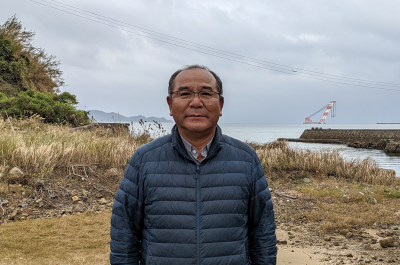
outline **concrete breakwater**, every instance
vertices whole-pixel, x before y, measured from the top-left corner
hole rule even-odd
[[[300,139],[327,139],[338,140],[347,143],[353,141],[374,142],[386,139],[396,141],[400,141],[400,130],[389,129],[381,130],[359,129],[325,129],[314,128],[305,130],[300,137]]]
[[[284,139],[289,141],[321,143],[332,143],[345,144],[351,147],[360,148],[381,149],[388,153],[400,153],[400,130],[390,129],[375,130],[367,129],[331,129],[314,128],[310,129],[305,129],[299,139]]]

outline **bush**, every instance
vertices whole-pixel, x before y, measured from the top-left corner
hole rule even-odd
[[[7,97],[5,94],[0,92],[0,115],[5,118],[11,117],[18,118],[31,117],[29,116],[38,115],[42,117],[46,123],[59,123],[68,124],[74,126],[79,126],[89,124],[88,112],[82,110],[78,110],[74,107],[77,103],[76,97],[67,92],[62,93],[58,95],[56,94],[49,94],[37,92],[30,90],[24,92],[20,92],[16,97]]]
[[[12,117],[16,118],[29,117],[35,115],[39,115],[48,123],[59,123],[68,124],[74,126],[84,125],[89,123],[88,112],[76,109],[77,100],[75,96],[67,92],[59,94],[59,87],[63,85],[62,72],[59,68],[59,62],[55,60],[54,56],[46,54],[44,49],[32,46],[32,41],[35,34],[33,31],[29,31],[22,27],[21,23],[13,16],[0,26],[0,115],[5,118]]]

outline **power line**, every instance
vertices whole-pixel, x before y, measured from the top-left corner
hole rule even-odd
[[[248,59],[258,63],[263,63],[272,65],[276,66],[285,70],[294,70],[312,73],[320,75],[328,76],[336,78],[345,79],[356,80],[356,81],[372,83],[383,84],[390,86],[400,86],[400,84],[396,84],[376,81],[373,81],[361,79],[345,77],[334,75],[313,71],[308,70],[284,65],[275,63],[246,56],[222,50],[185,40],[168,35],[164,34],[131,24],[127,23],[104,16],[93,12],[82,9],[54,0],[41,0],[47,2],[51,1],[63,6],[69,7],[69,9],[83,11],[79,13],[86,13],[91,14],[95,16],[109,20],[114,21],[123,25],[140,29],[166,38],[185,43],[191,44],[208,49],[210,49],[213,51],[217,51],[229,55],[242,58]]]
[[[379,84],[370,84],[368,83],[360,85],[361,84],[347,83],[355,81],[351,81],[343,82],[347,80],[340,80],[342,82],[338,82],[331,79],[325,79],[330,77],[323,76],[323,78],[318,78],[311,76],[307,73],[303,74],[304,73],[297,73],[297,71],[292,70],[288,69],[270,68],[271,66],[267,67],[260,67],[267,69],[287,74],[296,75],[313,79],[344,84],[360,86],[388,90],[397,90],[394,89],[375,87],[380,84],[387,84],[383,86],[397,86],[397,84],[379,82],[363,80],[359,79],[361,83],[362,82],[374,82]],[[214,56],[228,60],[234,61],[239,63],[243,63],[242,61],[233,60],[213,54],[208,53],[203,51],[200,51],[196,49],[186,47],[182,47],[182,45],[178,45],[175,43],[167,42],[167,41],[137,33],[126,29],[122,29],[113,25],[102,23],[101,21],[95,20],[85,17],[84,18],[99,23],[132,33],[137,34],[142,36],[160,41],[191,50],[204,53],[209,55]],[[214,48],[194,43],[179,39],[160,33],[132,25],[133,26],[147,31],[154,32],[157,34],[156,37],[167,36],[169,40],[176,41],[176,39],[182,42],[192,43],[198,46],[202,46],[212,50],[206,50],[206,51],[215,53]],[[110,18],[99,15],[95,13],[91,12],[58,2],[59,1],[49,0],[84,12],[78,12],[82,14],[88,13],[93,14],[97,16],[103,17],[109,20],[116,21],[123,24],[131,25],[131,24],[126,23]],[[47,5],[31,0],[33,2],[47,6],[61,11],[75,15],[81,17],[83,17],[71,12],[62,9]],[[258,63],[253,60],[262,61],[257,59],[251,58],[253,61],[249,61],[252,63]],[[249,65],[256,66],[255,64],[244,63]],[[237,55],[243,58],[247,56]],[[242,59],[240,58],[234,57],[232,58],[237,59]],[[57,7],[66,8],[59,5]],[[228,52],[223,51],[225,53],[232,54]],[[45,0],[41,1],[49,2]],[[345,78],[344,76],[339,78]],[[297,68],[291,68],[294,69],[299,69]],[[216,53],[220,55],[221,53]],[[221,54],[225,56],[226,54]],[[283,67],[288,67],[287,65]],[[318,74],[323,74],[322,72]],[[323,75],[328,75],[327,73]],[[100,18],[95,17],[96,19]],[[221,51],[223,50],[219,50],[217,51]],[[72,9],[68,8],[70,10]],[[246,57],[249,58],[251,57]],[[321,76],[316,76],[319,77]]]
[[[341,84],[384,90],[399,91],[400,93],[400,90],[392,87],[399,87],[400,84],[389,83],[337,76],[278,64],[245,56],[217,49],[207,46],[177,38],[120,21],[78,8],[53,0],[48,1],[44,0],[40,2],[33,0],[28,0],[30,1],[45,6],[88,20],[124,31],[144,37],[186,49],[209,55],[231,61],[260,68],[291,75],[303,77],[311,79]]]

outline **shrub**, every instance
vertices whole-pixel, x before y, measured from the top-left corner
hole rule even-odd
[[[37,115],[43,117],[45,122],[50,123],[58,123],[69,124],[73,126],[88,124],[89,120],[87,116],[88,112],[75,109],[77,102],[76,97],[67,92],[59,94],[59,87],[63,85],[62,72],[59,68],[59,62],[55,60],[54,56],[46,54],[44,49],[35,47],[31,44],[35,34],[33,31],[29,31],[22,27],[21,23],[13,16],[0,26],[0,115],[6,118],[11,117],[19,118]]]
[[[24,92],[20,92],[16,97],[7,97],[4,93],[0,93],[0,115],[5,118],[10,117],[20,118],[29,117],[34,115],[38,115],[42,117],[46,123],[59,123],[68,124],[74,126],[78,126],[88,124],[90,121],[87,115],[88,112],[76,109],[75,106],[77,104],[76,97],[66,92],[59,94],[61,95],[36,92],[32,90],[28,90]]]

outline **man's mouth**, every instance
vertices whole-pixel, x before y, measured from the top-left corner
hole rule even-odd
[[[196,117],[194,118],[206,117],[203,115],[197,114],[193,114],[191,115],[187,115],[187,117]]]

